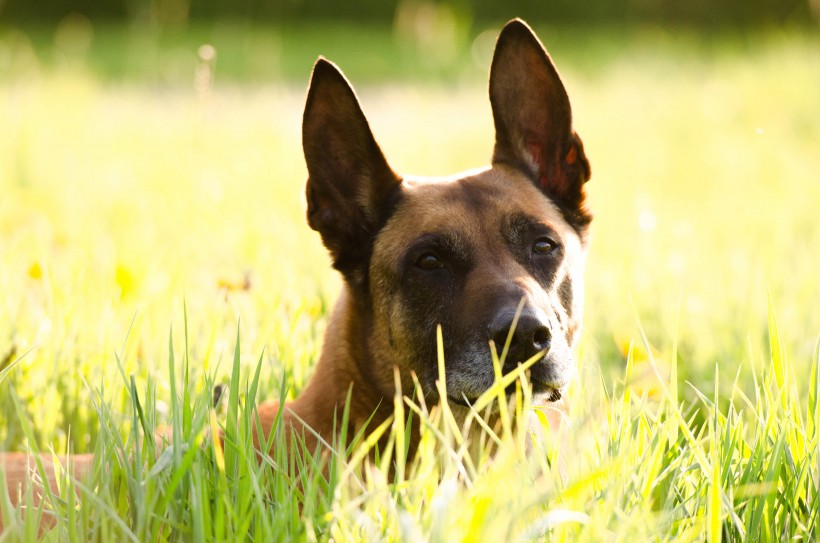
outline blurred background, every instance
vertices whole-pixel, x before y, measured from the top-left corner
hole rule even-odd
[[[4,38],[0,45],[0,76],[11,77],[33,67],[50,68],[78,61],[102,79],[153,82],[190,81],[194,64],[191,60],[197,43],[210,43],[220,52],[219,78],[261,81],[302,76],[318,51],[338,57],[354,75],[376,81],[434,75],[454,80],[470,70],[462,61],[478,55],[482,62],[493,41],[493,34],[482,35],[483,30],[496,27],[516,15],[535,25],[550,28],[549,37],[571,43],[575,61],[603,62],[615,56],[622,39],[638,30],[656,40],[665,34],[729,34],[740,41],[757,39],[756,31],[816,30],[820,14],[820,0],[694,0],[680,3],[672,0],[576,1],[511,0],[507,2],[398,0],[359,0],[332,2],[325,0],[289,0],[221,2],[217,0],[115,0],[107,2],[88,0],[0,0],[0,24]]]
[[[41,440],[63,447],[71,432],[75,451],[87,450],[98,430],[89,391],[104,389],[113,406],[126,406],[124,375],[156,379],[156,398],[167,399],[168,350],[189,355],[194,371],[222,376],[229,368],[238,327],[247,373],[262,356],[264,390],[276,390],[286,376],[293,395],[303,387],[319,352],[326,317],[340,286],[317,235],[305,225],[300,121],[311,64],[322,54],[339,64],[356,87],[377,139],[397,171],[426,175],[447,174],[488,163],[494,138],[485,82],[495,39],[505,20],[518,16],[530,22],[554,58],[571,96],[575,126],[584,141],[594,171],[588,190],[595,215],[587,276],[585,329],[580,353],[581,395],[623,383],[626,354],[635,346],[634,380],[649,399],[658,394],[657,379],[646,361],[651,350],[664,376],[677,375],[682,398],[697,401],[690,384],[705,391],[739,382],[751,397],[755,378],[769,369],[772,351],[781,351],[798,375],[808,375],[820,331],[820,0],[624,0],[478,2],[276,0],[272,2],[199,0],[0,0],[0,371],[21,359],[0,387],[0,449],[17,449],[25,442],[11,397],[16,394]],[[770,341],[771,316],[778,322],[780,343]],[[645,330],[651,349],[643,348],[639,330]]]

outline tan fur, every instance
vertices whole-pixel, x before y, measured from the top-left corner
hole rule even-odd
[[[31,483],[33,492],[33,503],[35,507],[39,506],[45,495],[44,487],[48,485],[53,495],[59,496],[58,477],[65,476],[65,470],[69,469],[72,476],[79,480],[86,478],[90,472],[93,462],[93,454],[73,455],[70,459],[64,456],[55,457],[50,454],[40,454],[39,458],[42,463],[47,479],[43,481],[34,456],[26,453],[0,453],[0,468],[5,474],[8,495],[11,505],[15,507],[25,503],[26,484]],[[45,513],[41,523],[41,531],[53,525],[53,519]],[[3,530],[3,521],[0,517],[0,534]],[[5,499],[0,491],[0,500]]]

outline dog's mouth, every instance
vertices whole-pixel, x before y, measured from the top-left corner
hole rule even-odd
[[[543,398],[543,401],[550,403],[559,401],[562,397],[561,389],[553,385],[536,382],[531,383],[533,396],[539,396],[539,399]],[[469,397],[463,394],[459,397],[448,394],[447,398],[451,402],[462,406],[469,407],[473,406],[477,401],[479,397]],[[504,391],[508,400],[515,392],[515,383],[511,383]]]

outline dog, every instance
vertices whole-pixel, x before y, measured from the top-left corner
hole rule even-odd
[[[309,450],[334,439],[346,404],[351,436],[368,422],[374,426],[391,418],[397,382],[405,392],[414,390],[414,376],[428,405],[446,401],[465,410],[496,381],[490,344],[509,346],[502,370],[510,373],[520,362],[537,359],[528,369],[534,403],[552,405],[561,413],[564,393],[574,373],[573,347],[578,339],[583,305],[583,278],[591,217],[586,203],[585,186],[591,171],[581,140],[573,128],[569,98],[552,60],[532,30],[518,18],[507,23],[498,37],[490,71],[489,94],[496,132],[491,166],[438,179],[399,175],[388,164],[371,131],[353,88],[336,65],[320,57],[313,68],[303,119],[303,147],[308,173],[306,192],[308,225],[318,232],[344,282],[342,291],[332,312],[314,375],[298,398],[283,405],[267,401],[256,408],[263,434],[270,432],[276,419],[302,437]],[[22,454],[0,456],[12,496],[31,471],[31,459]],[[445,364],[446,398],[439,397],[436,328],[441,327]],[[78,455],[74,460],[74,475],[83,476],[92,464],[90,455]],[[258,435],[257,446],[268,436]]]
[[[592,174],[581,140],[572,127],[570,101],[554,64],[533,31],[520,19],[506,24],[497,41],[490,72],[489,92],[495,127],[495,144],[490,167],[441,178],[425,178],[398,175],[388,164],[372,134],[352,87],[337,66],[321,57],[314,66],[303,119],[303,147],[308,170],[306,193],[308,225],[318,232],[345,284],[333,311],[314,377],[296,400],[285,405],[282,416],[287,426],[298,429],[305,424],[314,431],[301,433],[313,448],[317,436],[330,441],[350,389],[349,436],[367,420],[376,425],[393,416],[394,368],[398,369],[402,391],[413,391],[415,374],[428,404],[439,402],[436,330],[441,325],[444,347],[446,394],[451,405],[468,406],[496,381],[489,342],[501,347],[512,331],[504,372],[533,357],[541,357],[529,370],[535,402],[559,403],[574,371],[573,347],[578,338],[583,302],[583,275],[591,214],[586,205],[585,184]],[[270,428],[280,408],[276,402],[262,404],[258,410],[264,428]]]

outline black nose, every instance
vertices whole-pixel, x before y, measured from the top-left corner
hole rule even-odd
[[[546,323],[531,312],[525,312],[520,315],[513,330],[513,324],[515,317],[515,313],[503,312],[496,315],[487,327],[488,338],[495,343],[497,351],[500,356],[512,328],[512,335],[508,352],[506,357],[503,361],[505,372],[515,367],[517,363],[526,361],[540,352],[549,350],[551,341],[551,333]]]

